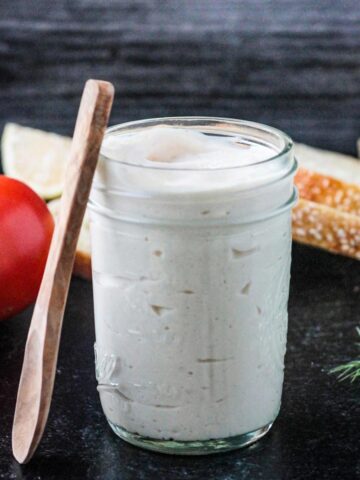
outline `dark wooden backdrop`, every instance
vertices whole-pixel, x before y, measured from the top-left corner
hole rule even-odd
[[[274,125],[286,131],[297,140],[354,154],[356,139],[360,132],[360,0],[127,0],[0,0],[0,127],[9,120],[71,134],[83,82],[90,77],[100,77],[115,82],[117,97],[111,123],[154,116],[203,114],[251,119]]]

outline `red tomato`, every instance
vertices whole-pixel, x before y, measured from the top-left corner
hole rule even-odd
[[[54,221],[44,201],[32,190],[22,182],[0,174],[0,320],[16,314],[35,301],[40,286],[54,227]]]

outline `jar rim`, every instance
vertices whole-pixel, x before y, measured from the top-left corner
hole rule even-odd
[[[257,162],[231,166],[209,167],[202,168],[165,166],[156,164],[152,165],[136,164],[112,158],[103,154],[100,149],[101,158],[106,161],[129,167],[144,169],[166,171],[180,171],[207,172],[224,171],[242,169],[266,164],[282,158],[291,152],[293,148],[293,141],[287,134],[276,128],[261,123],[230,118],[205,116],[178,116],[174,117],[159,117],[127,122],[115,125],[107,129],[104,138],[115,133],[119,133],[125,135],[133,131],[137,130],[141,131],[147,128],[163,125],[179,128],[197,129],[210,134],[210,130],[217,131],[221,128],[225,132],[231,133],[235,135],[242,133],[229,129],[244,128],[270,135],[284,143],[279,151],[270,157],[264,159]],[[204,122],[204,125],[199,125],[199,122]]]

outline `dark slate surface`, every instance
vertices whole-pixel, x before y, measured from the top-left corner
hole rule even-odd
[[[210,457],[197,458],[175,457],[146,452],[126,444],[111,432],[102,413],[96,389],[93,351],[94,333],[91,284],[77,279],[73,279],[64,325],[53,404],[45,436],[36,456],[29,465],[21,467],[12,459],[10,445],[11,424],[26,332],[31,312],[26,312],[0,325],[0,363],[1,369],[0,398],[1,411],[0,464],[0,479],[99,479],[120,480],[137,479],[152,480],[156,478],[171,480],[258,480],[354,480],[360,477],[359,447],[360,443],[360,384],[340,383],[327,373],[330,368],[357,355],[355,326],[360,324],[360,266],[358,262],[299,246],[294,247],[288,345],[283,403],[280,415],[268,437],[248,449]]]
[[[118,92],[111,123],[154,116],[203,114],[243,118],[265,122],[284,129],[298,140],[345,152],[354,152],[356,139],[360,132],[360,12],[358,1],[308,0],[242,0],[198,0],[145,1],[45,0],[5,0],[0,3],[0,125],[10,120],[67,134],[71,133],[83,83],[89,77],[101,77],[114,82]],[[21,467],[12,459],[10,445],[11,423],[27,328],[31,317],[30,310],[0,325],[0,479],[76,479],[257,480],[354,480],[360,477],[360,384],[339,383],[327,373],[330,368],[357,356],[355,327],[360,324],[360,263],[301,246],[295,246],[293,258],[289,335],[283,403],[281,413],[270,435],[254,446],[245,450],[206,458],[175,458],[142,451],[124,443],[111,432],[102,414],[95,383],[93,347],[94,337],[91,284],[73,279],[65,319],[53,405],[44,439],[35,458],[29,465]]]

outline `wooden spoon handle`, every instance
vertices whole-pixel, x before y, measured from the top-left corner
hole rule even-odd
[[[60,206],[60,212],[54,233],[46,266],[35,309],[48,310],[51,299],[53,306],[65,307],[68,287],[72,271],[77,242],[86,208],[87,202],[103,136],[107,125],[114,94],[113,86],[108,82],[88,80],[85,86],[80,105],[72,142],[67,168],[65,183]],[[39,319],[42,325],[41,315],[37,316],[33,315],[33,319]],[[50,299],[54,294],[60,297]],[[49,287],[49,281],[54,285]]]
[[[113,86],[107,82],[88,80],[85,86],[76,123],[66,175],[64,191],[62,196],[60,214],[55,229],[42,281],[29,330],[17,399],[12,434],[12,443],[14,456],[21,463],[26,463],[33,455],[42,437],[49,411],[53,389],[62,323],[78,238],[89,195],[101,144],[111,110],[114,92]]]

